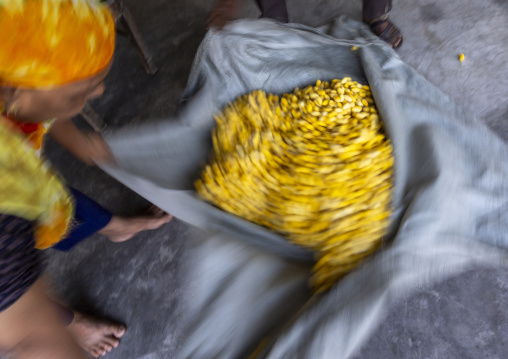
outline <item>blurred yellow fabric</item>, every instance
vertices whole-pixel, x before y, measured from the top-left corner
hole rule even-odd
[[[37,248],[44,249],[52,246],[64,238],[69,229],[69,225],[72,219],[74,207],[70,196],[62,180],[39,158],[21,133],[4,118],[0,117],[0,213],[17,216],[34,222],[34,235]]]

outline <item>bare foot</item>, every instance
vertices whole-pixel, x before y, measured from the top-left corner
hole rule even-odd
[[[145,230],[151,230],[159,228],[162,225],[171,221],[173,217],[159,210],[161,212],[154,216],[144,216],[128,218],[118,216],[114,216],[106,227],[105,226],[99,233],[106,235],[111,242],[122,242],[129,239],[138,233]]]
[[[73,335],[78,344],[86,351],[96,358],[109,352],[114,348],[118,347],[120,342],[119,340],[124,334],[126,329],[123,325],[115,324],[110,322],[98,320],[87,316],[81,313],[74,312],[74,318],[70,325],[67,327]]]

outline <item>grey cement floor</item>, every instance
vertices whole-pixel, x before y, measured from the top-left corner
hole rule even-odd
[[[182,267],[185,262],[185,242],[196,233],[178,219],[158,230],[141,234],[125,244],[113,244],[98,236],[92,237],[67,254],[48,251],[49,275],[56,294],[74,308],[108,317],[126,323],[128,330],[120,347],[106,356],[110,358],[141,359],[172,358],[179,341],[179,312],[182,287],[186,285],[182,277]],[[406,36],[399,55],[462,105],[474,112],[502,137],[508,141],[508,26],[508,0],[395,0],[391,17]],[[357,356],[364,359],[405,358],[508,358],[508,271],[494,268],[477,268],[462,275],[422,291],[397,305]],[[205,17],[212,5],[212,0],[142,1],[126,0],[160,68],[158,74],[152,77],[145,75],[134,49],[126,38],[119,37],[114,67],[107,81],[109,87],[104,97],[92,104],[112,129],[172,115],[177,107],[179,96],[184,88],[194,54],[204,34]],[[144,209],[148,203],[97,169],[80,164],[61,148],[49,141],[46,148],[49,157],[71,185],[85,192],[115,213],[134,214]],[[292,21],[317,26],[342,13],[359,20],[362,3],[358,0],[287,0]],[[256,17],[258,13],[252,2],[246,1],[245,16]],[[456,58],[463,51],[467,59],[461,64]]]

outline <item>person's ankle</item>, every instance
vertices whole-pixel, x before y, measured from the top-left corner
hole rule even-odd
[[[388,13],[387,13],[373,19],[369,19],[363,18],[363,22],[370,25],[371,24],[377,21],[383,20],[387,20],[388,18]]]

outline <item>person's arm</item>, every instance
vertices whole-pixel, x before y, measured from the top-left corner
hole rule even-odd
[[[207,20],[207,28],[209,29],[213,27],[221,29],[229,22],[235,20],[238,14],[239,0],[218,0],[216,4],[210,13]]]
[[[57,119],[52,123],[48,133],[54,140],[69,151],[77,158],[87,164],[92,165],[96,162],[112,162],[114,161],[112,153],[100,135],[96,133],[84,133],[77,128],[71,120],[64,119],[66,120]]]
[[[82,351],[62,324],[52,304],[48,299],[45,293],[44,285],[40,279],[26,291],[19,299],[6,309],[0,312],[0,348],[14,351],[17,358],[24,359],[86,359]]]

